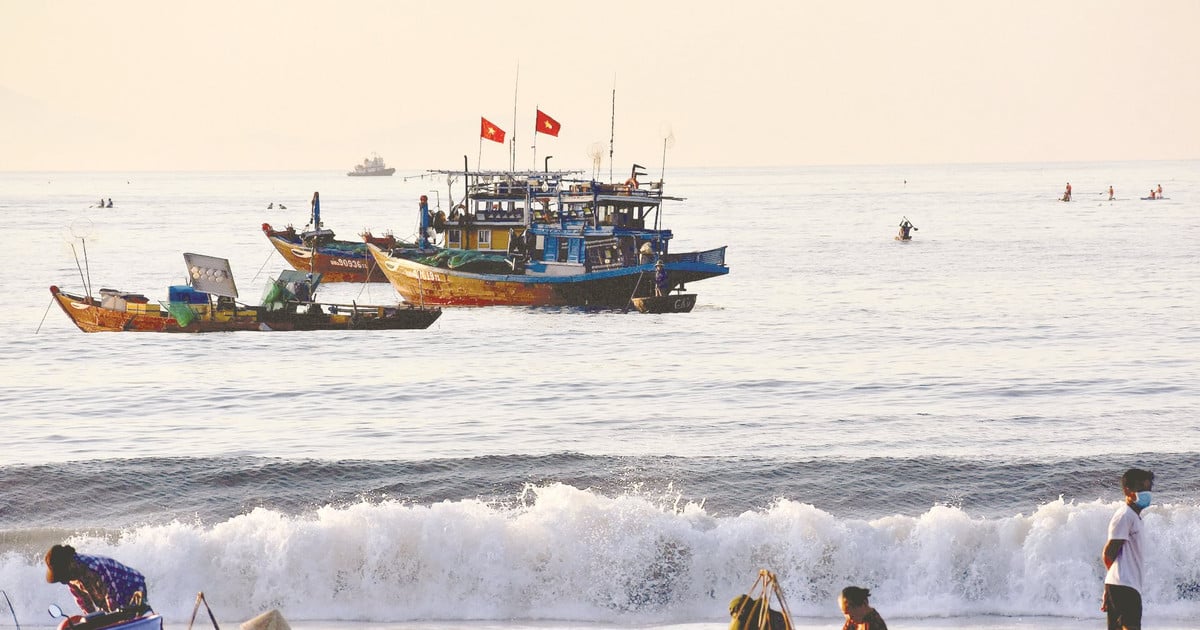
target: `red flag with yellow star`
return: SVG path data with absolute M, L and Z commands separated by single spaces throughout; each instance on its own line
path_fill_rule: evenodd
M 481 117 L 481 138 L 487 139 L 499 143 L 504 143 L 506 132 L 486 119 Z
M 540 110 L 537 110 L 536 129 L 537 132 L 557 137 L 561 128 L 561 124 Z

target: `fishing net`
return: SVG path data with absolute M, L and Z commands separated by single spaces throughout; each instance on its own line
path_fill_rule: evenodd
M 195 319 L 196 314 L 186 303 L 180 302 L 170 302 L 168 306 L 168 312 L 176 321 L 180 327 L 186 327 Z

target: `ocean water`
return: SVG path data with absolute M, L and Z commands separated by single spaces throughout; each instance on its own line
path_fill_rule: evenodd
M 729 275 L 690 285 L 700 302 L 690 314 L 510 308 L 450 309 L 427 331 L 177 335 L 83 334 L 50 301 L 48 286 L 115 288 L 161 299 L 184 278 L 183 251 L 230 258 L 243 301 L 255 303 L 284 264 L 261 234 L 261 223 L 305 225 L 311 193 L 320 190 L 325 224 L 347 240 L 365 229 L 411 236 L 421 193 L 448 209 L 452 194 L 444 177 L 347 178 L 341 173 L 0 173 L 0 212 L 8 239 L 0 255 L 0 560 L 0 583 L 22 625 L 48 625 L 47 603 L 71 604 L 64 588 L 44 583 L 41 553 L 56 541 L 117 558 L 148 575 L 151 601 L 173 628 L 186 624 L 199 590 L 227 624 L 275 607 L 301 629 L 724 628 L 729 598 L 750 588 L 761 568 L 776 572 L 799 627 L 838 627 L 835 593 L 850 583 L 872 588 L 872 601 L 894 628 L 1098 628 L 1105 526 L 1120 499 L 1119 476 L 1131 465 L 1156 471 L 1155 505 L 1147 513 L 1147 624 L 1161 628 L 1190 628 L 1200 610 L 1200 162 L 1113 163 L 669 170 L 664 218 L 677 252 L 728 245 Z M 399 299 L 388 285 L 322 286 L 321 298 L 385 304 Z M 919 228 L 909 244 L 892 240 L 905 215 Z M 1169 199 L 1138 200 L 1159 183 Z M 1055 201 L 1070 180 L 1076 202 Z

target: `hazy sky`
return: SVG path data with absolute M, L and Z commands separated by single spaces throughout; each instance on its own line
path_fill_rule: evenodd
M 531 167 L 535 107 L 562 123 L 560 137 L 537 136 L 537 167 L 547 154 L 558 168 L 589 168 L 589 147 L 609 142 L 612 89 L 616 88 L 616 164 L 659 164 L 665 132 L 675 135 L 667 166 L 715 166 L 1172 159 L 1200 158 L 1200 1 L 1136 2 L 1084 0 L 826 1 L 457 1 L 86 1 L 4 0 L 0 19 L 0 170 L 347 170 L 374 150 L 403 171 L 459 167 L 465 154 L 475 165 L 481 115 L 517 137 L 519 168 Z M 506 148 L 485 142 L 483 166 L 505 168 Z

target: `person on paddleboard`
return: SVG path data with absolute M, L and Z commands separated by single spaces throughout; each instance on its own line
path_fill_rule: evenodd
M 71 592 L 84 614 L 116 611 L 132 605 L 146 605 L 147 590 L 144 575 L 108 557 L 79 554 L 71 545 L 53 545 L 43 557 L 47 567 L 46 582 L 67 584 Z
M 1111 184 L 1108 190 L 1108 200 L 1111 200 L 1110 201 L 1115 199 L 1115 195 L 1113 187 L 1112 188 Z
M 1071 184 L 1067 181 L 1064 194 L 1061 201 L 1071 201 L 1072 193 L 1072 189 Z
M 1158 199 L 1163 197 L 1163 190 L 1161 186 L 1161 184 L 1160 183 L 1157 187 L 1156 191 Z
M 869 603 L 869 597 L 870 593 L 868 589 L 855 586 L 849 586 L 843 589 L 838 599 L 839 606 L 845 617 L 845 622 L 842 630 L 887 630 L 887 626 L 881 616 Z
M 906 219 L 905 217 L 899 225 L 899 238 L 902 240 L 911 240 L 911 230 L 915 229 L 912 223 Z

